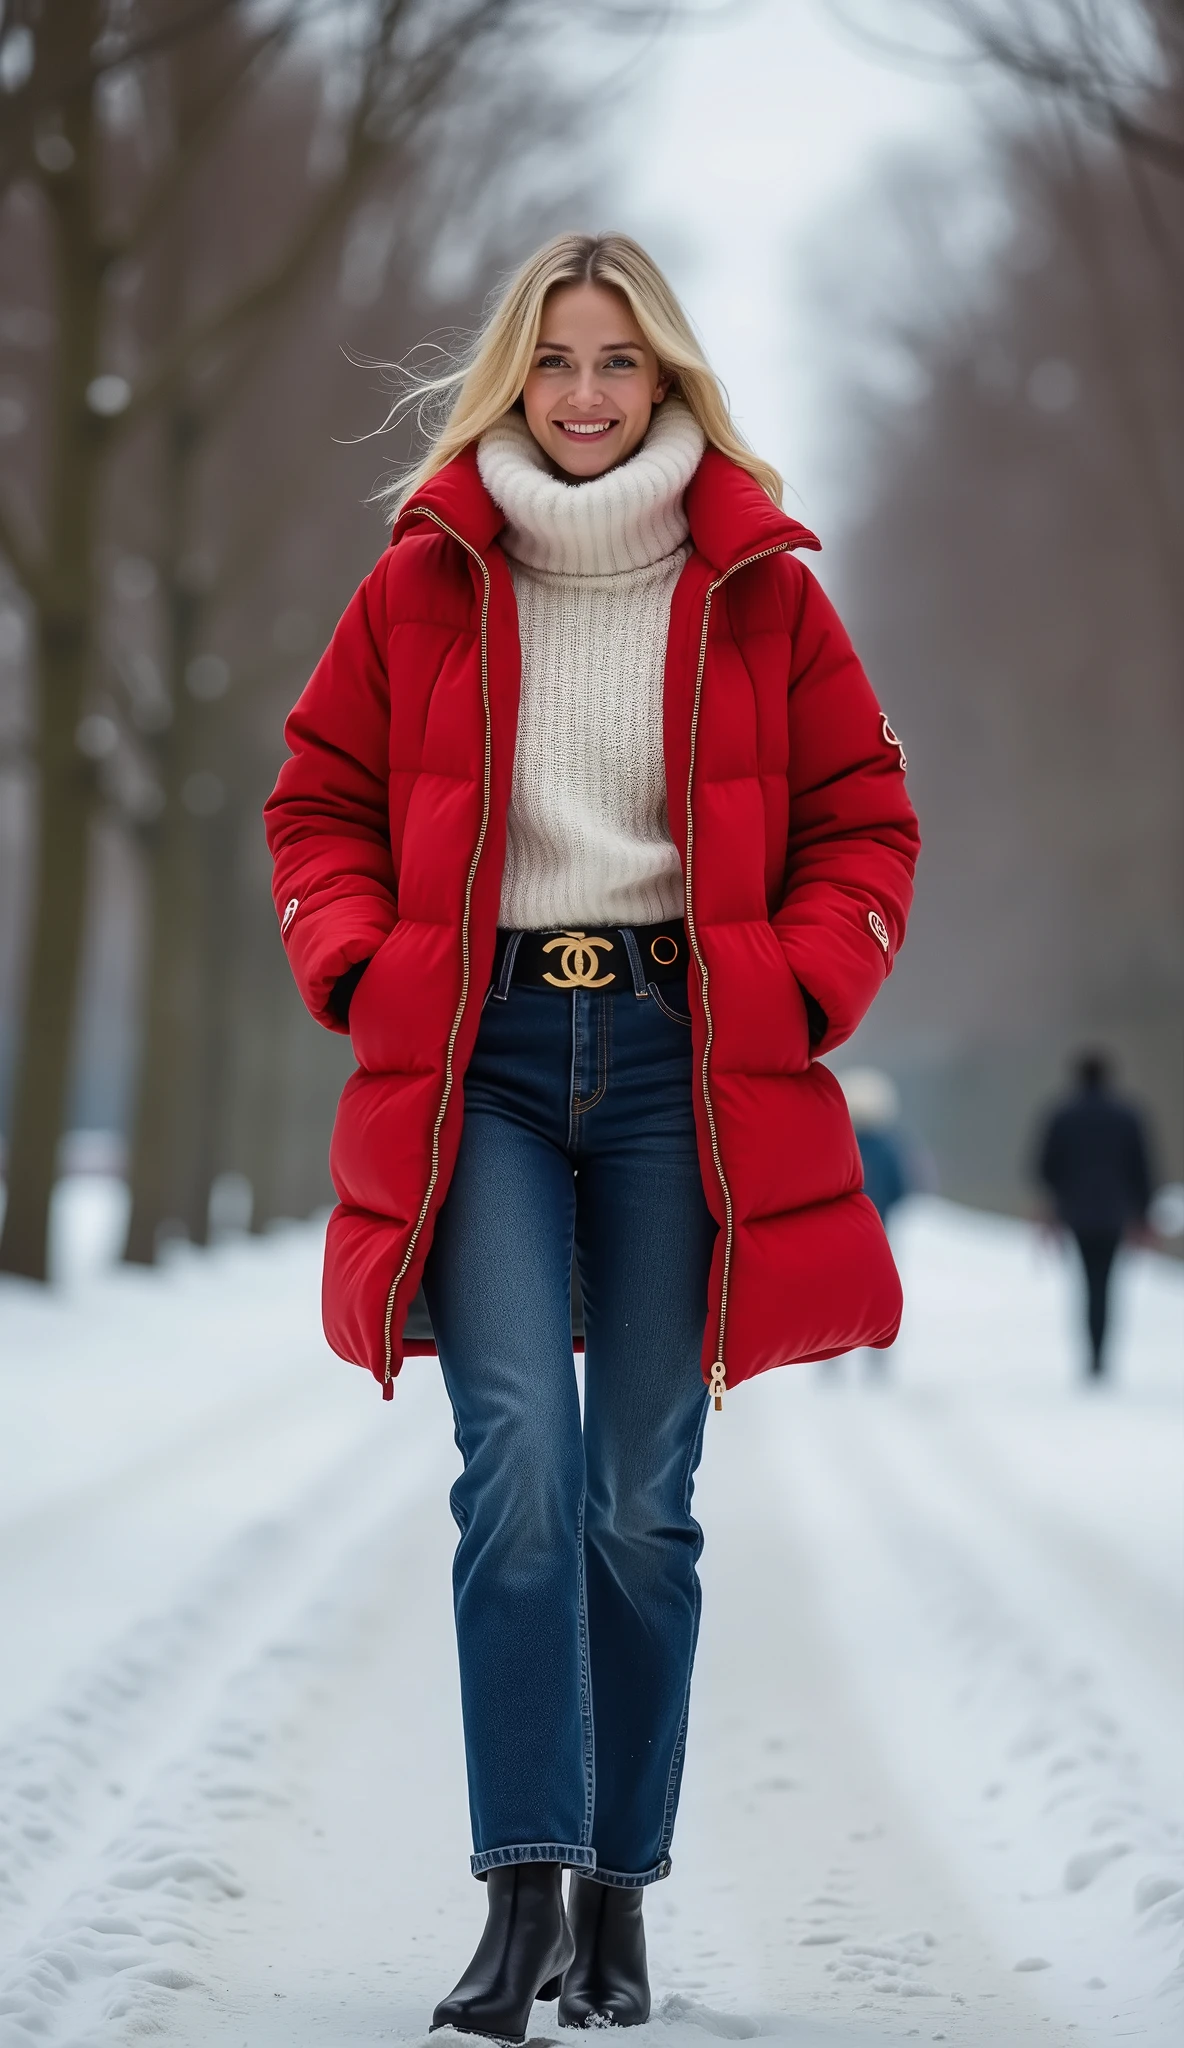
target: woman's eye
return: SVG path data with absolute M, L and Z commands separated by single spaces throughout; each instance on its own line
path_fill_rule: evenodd
M 535 367 L 541 369 L 564 367 L 564 359 L 558 355 L 547 355 L 540 359 Z
M 606 367 L 628 370 L 633 370 L 637 368 L 635 360 L 626 356 L 614 356 L 608 360 Z

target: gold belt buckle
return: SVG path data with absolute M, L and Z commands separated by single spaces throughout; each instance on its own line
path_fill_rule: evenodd
M 561 977 L 545 971 L 542 979 L 556 988 L 603 988 L 617 979 L 615 971 L 597 977 L 595 971 L 600 964 L 595 948 L 612 952 L 612 941 L 603 938 L 589 937 L 581 931 L 567 931 L 545 943 L 542 950 L 548 954 L 562 947 L 560 962 Z

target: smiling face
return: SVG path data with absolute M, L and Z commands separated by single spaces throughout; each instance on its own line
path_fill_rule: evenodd
M 656 355 L 644 339 L 624 296 L 612 288 L 589 283 L 556 287 L 546 297 L 538 341 L 522 393 L 525 416 L 531 433 L 558 472 L 574 480 L 585 480 L 605 473 L 633 453 L 647 432 L 654 405 L 664 399 L 670 379 L 661 375 Z

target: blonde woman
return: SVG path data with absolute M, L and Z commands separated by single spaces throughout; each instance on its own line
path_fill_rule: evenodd
M 405 1351 L 406 1314 L 421 1278 L 461 1451 L 454 1588 L 475 1871 L 488 1885 L 488 1923 L 475 1957 L 433 2022 L 522 2042 L 535 1998 L 557 1999 L 563 2024 L 637 2024 L 650 2012 L 642 1908 L 645 1887 L 669 1874 L 700 1604 L 692 1488 L 709 1407 L 765 1368 L 893 1339 L 900 1291 L 837 1083 L 816 1057 L 847 1038 L 876 994 L 902 941 L 918 841 L 899 745 L 825 596 L 793 552 L 818 543 L 780 508 L 780 477 L 744 444 L 671 286 L 629 237 L 566 234 L 541 249 L 513 279 L 456 379 L 448 422 L 395 500 L 391 545 L 357 592 L 285 729 L 291 752 L 266 810 L 278 912 L 291 966 L 313 1016 L 351 1036 L 357 1067 L 343 1093 L 331 1155 L 338 1196 L 326 1246 L 325 1329 L 336 1352 L 369 1368 L 390 1398 Z M 573 1256 L 584 1303 L 585 1389 L 581 1415 L 569 1316 Z

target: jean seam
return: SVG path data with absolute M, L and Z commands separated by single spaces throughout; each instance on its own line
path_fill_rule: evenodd
M 701 1616 L 702 1591 L 696 1567 L 703 1548 L 702 1529 L 695 1523 L 699 1539 L 692 1566 L 692 1580 L 694 1591 L 694 1612 L 682 1709 L 668 1777 L 658 1857 L 666 1858 L 673 1835 L 680 1771 L 685 1752 L 692 1678 Z M 683 1484 L 684 1513 L 691 1521 L 691 1495 L 693 1476 L 701 1447 L 708 1409 L 708 1394 L 704 1388 L 700 1420 L 689 1446 Z
M 578 1079 L 583 1040 L 579 995 L 573 993 L 571 1000 L 572 1032 L 572 1043 L 569 1092 L 568 1148 L 572 1148 L 575 1140 L 578 1113 L 577 1104 Z
M 611 1012 L 602 1000 L 598 1006 L 596 1037 L 597 1063 L 596 1086 L 593 1093 L 586 1098 L 578 1099 L 573 1098 L 572 1113 L 573 1118 L 583 1115 L 598 1106 L 604 1097 L 608 1082 L 608 1024 Z
M 580 1664 L 580 1696 L 585 1786 L 584 1846 L 591 1846 L 595 1808 L 595 1757 L 594 1716 L 591 1692 L 590 1658 L 587 1619 L 584 1537 L 586 1482 L 579 1509 L 577 1529 L 577 1617 Z
M 467 1511 L 453 1503 L 456 1489 L 468 1468 L 469 1459 L 465 1444 L 459 1413 L 449 1393 L 449 1399 L 454 1421 L 454 1441 L 462 1459 L 462 1472 L 458 1479 L 450 1490 L 449 1499 L 450 1510 L 462 1537 L 466 1533 L 468 1525 Z

